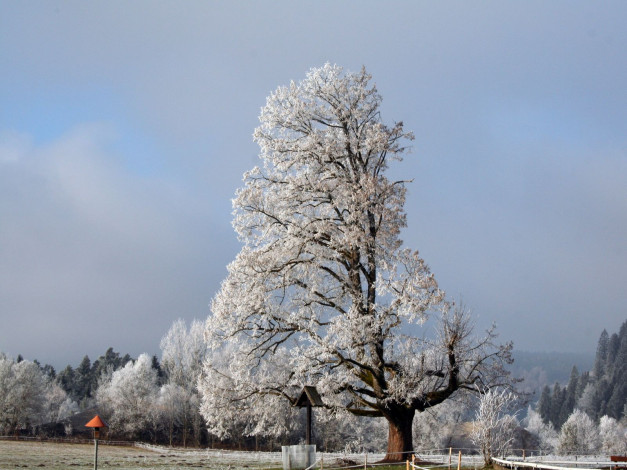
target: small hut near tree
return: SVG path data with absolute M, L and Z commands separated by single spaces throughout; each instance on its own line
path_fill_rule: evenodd
M 312 407 L 322 407 L 323 403 L 320 396 L 315 387 L 311 386 L 304 386 L 303 390 L 300 395 L 295 404 L 295 406 L 302 408 L 303 407 L 307 407 L 306 445 L 311 445 L 312 429 Z

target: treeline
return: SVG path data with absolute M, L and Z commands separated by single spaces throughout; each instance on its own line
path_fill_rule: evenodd
M 202 337 L 202 323 L 196 320 L 188 329 L 182 320 L 177 320 L 161 341 L 161 363 L 156 355 L 150 356 L 143 354 L 135 360 L 128 354 L 122 355 L 110 348 L 92 363 L 87 354 L 75 369 L 70 364 L 58 373 L 52 365 L 26 360 L 20 354 L 15 360 L 0 352 L 0 435 L 19 434 L 56 435 L 60 433 L 71 436 L 83 428 L 71 418 L 83 410 L 97 411 L 109 424 L 108 437 L 147 440 L 172 444 L 204 444 L 208 439 L 202 439 L 202 421 L 199 414 L 196 381 L 204 355 L 205 346 Z
M 305 435 L 305 411 L 286 405 L 285 413 L 276 418 L 283 421 L 282 432 L 268 436 L 254 436 L 250 433 L 258 423 L 248 419 L 243 409 L 241 422 L 234 423 L 228 435 L 220 439 L 209 434 L 200 412 L 201 399 L 196 384 L 207 354 L 202 322 L 195 321 L 188 327 L 183 320 L 176 320 L 160 342 L 161 356 L 142 354 L 134 360 L 129 354 L 122 355 L 111 348 L 93 362 L 86 355 L 77 367 L 67 366 L 58 374 L 52 366 L 26 360 L 20 356 L 15 360 L 0 354 L 0 435 L 74 436 L 85 431 L 84 425 L 96 412 L 109 424 L 103 438 L 137 440 L 169 445 L 221 447 L 225 448 L 275 450 L 287 442 L 299 442 Z M 315 441 L 320 447 L 328 450 L 345 449 L 379 449 L 384 446 L 387 429 L 381 420 L 337 417 L 319 410 L 316 414 Z
M 591 418 L 597 421 L 604 415 L 621 421 L 627 415 L 627 321 L 621 325 L 619 332 L 610 335 L 604 329 L 599 339 L 593 369 L 580 374 L 576 367 L 572 368 L 570 379 L 565 387 L 556 382 L 552 388 L 544 386 L 536 408 L 545 423 L 551 423 L 556 429 L 560 429 L 574 411 L 579 410 L 583 411 Z
M 304 413 L 288 405 L 273 418 L 280 422 L 274 435 L 254 437 L 255 426 L 261 425 L 242 408 L 238 422 L 232 423 L 227 436 L 219 440 L 208 433 L 200 412 L 201 400 L 196 384 L 207 356 L 202 322 L 193 322 L 188 328 L 181 319 L 173 324 L 160 343 L 161 356 L 142 354 L 136 359 L 109 349 L 93 362 L 86 355 L 76 368 L 68 366 L 57 374 L 53 367 L 18 357 L 15 361 L 0 353 L 0 434 L 72 435 L 81 430 L 88 417 L 78 414 L 81 410 L 96 411 L 108 422 L 107 438 L 140 440 L 172 445 L 199 446 L 206 445 L 248 449 L 274 449 L 287 442 L 297 442 L 304 437 Z M 574 367 L 567 386 L 545 387 L 535 411 L 531 408 L 522 424 L 514 415 L 501 414 L 505 424 L 498 433 L 509 437 L 504 444 L 514 448 L 540 449 L 562 452 L 602 452 L 621 453 L 627 451 L 625 436 L 626 413 L 627 321 L 618 333 L 610 336 L 604 331 L 599 340 L 595 362 L 591 371 L 580 373 Z M 316 409 L 313 441 L 323 450 L 380 451 L 386 444 L 387 426 L 383 420 L 338 416 Z M 439 405 L 429 413 L 419 413 L 414 422 L 414 441 L 418 448 L 467 447 L 472 446 L 464 429 L 474 412 L 473 400 L 456 400 L 444 406 Z
M 245 429 L 219 441 L 208 433 L 200 411 L 200 396 L 196 386 L 207 351 L 203 336 L 204 326 L 201 321 L 194 321 L 188 327 L 183 320 L 176 320 L 160 342 L 161 356 L 142 354 L 135 359 L 128 354 L 123 355 L 110 348 L 93 362 L 86 355 L 76 368 L 69 365 L 59 372 L 51 365 L 24 359 L 20 354 L 15 360 L 0 353 L 0 435 L 75 436 L 86 431 L 84 425 L 96 412 L 109 424 L 104 435 L 107 439 L 137 440 L 170 445 L 194 446 L 213 445 L 235 448 L 268 448 L 277 446 L 275 439 L 246 437 Z
M 36 432 L 43 424 L 52 422 L 57 423 L 65 419 L 78 411 L 76 403 L 69 398 L 64 390 L 56 383 L 49 369 L 45 372 L 39 363 L 25 360 L 19 355 L 16 361 L 0 352 L 0 435 L 14 434 L 26 429 Z
M 94 404 L 93 402 L 100 378 L 120 369 L 134 359 L 128 354 L 122 356 L 110 347 L 106 352 L 92 363 L 89 356 L 85 355 L 79 365 L 75 369 L 68 365 L 56 375 L 56 383 L 64 389 L 68 395 L 79 404 L 81 409 L 92 407 Z M 156 356 L 154 356 L 153 361 L 156 367 L 160 367 Z
M 67 435 L 74 432 L 69 419 L 73 415 L 82 410 L 97 407 L 96 391 L 104 379 L 134 360 L 127 354 L 122 356 L 110 348 L 92 364 L 88 356 L 84 357 L 76 370 L 69 365 L 58 374 L 53 366 L 47 364 L 43 365 L 37 360 L 29 361 L 18 355 L 16 359 L 10 358 L 0 352 L 0 434 L 31 433 L 53 433 L 62 428 Z M 164 376 L 159 363 L 155 355 L 152 364 L 158 371 L 159 376 Z

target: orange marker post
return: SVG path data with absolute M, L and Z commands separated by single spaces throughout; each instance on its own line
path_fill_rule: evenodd
M 87 427 L 93 428 L 94 440 L 95 445 L 94 462 L 94 470 L 97 470 L 98 448 L 98 440 L 100 436 L 100 429 L 106 427 L 107 427 L 106 423 L 97 415 L 84 426 Z

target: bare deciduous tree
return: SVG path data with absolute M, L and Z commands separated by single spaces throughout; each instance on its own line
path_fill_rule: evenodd
M 512 415 L 508 413 L 516 398 L 513 392 L 507 389 L 491 389 L 481 394 L 471 434 L 471 441 L 481 449 L 486 467 L 491 464 L 492 456 L 501 456 L 509 449 L 514 438 L 514 433 L 518 425 L 517 419 Z

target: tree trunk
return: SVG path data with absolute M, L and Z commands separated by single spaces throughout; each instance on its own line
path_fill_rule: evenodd
M 410 454 L 413 450 L 412 427 L 415 410 L 399 406 L 386 410 L 385 416 L 388 421 L 389 427 L 387 452 L 383 462 L 401 462 L 410 459 Z
M 186 448 L 187 446 L 188 424 L 188 415 L 187 410 L 184 410 L 183 419 L 183 447 Z

